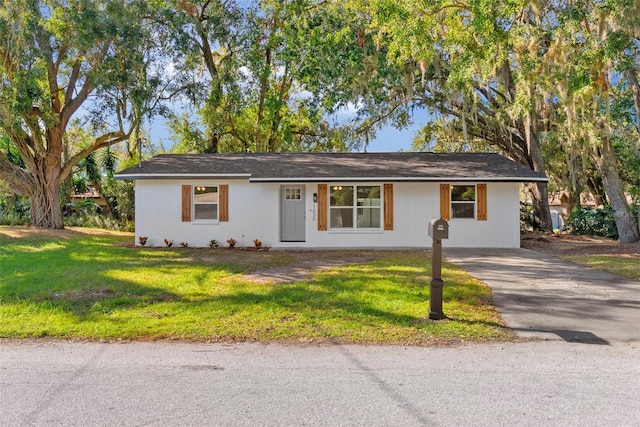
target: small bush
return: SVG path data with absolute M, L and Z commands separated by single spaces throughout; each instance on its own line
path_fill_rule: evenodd
M 0 225 L 25 225 L 29 223 L 30 217 L 30 205 L 28 199 L 17 195 L 4 196 L 0 195 Z
M 583 207 L 574 209 L 566 223 L 564 228 L 574 234 L 618 239 L 618 233 L 613 214 L 613 209 L 608 206 L 601 208 L 589 208 Z
M 85 227 L 90 228 L 97 228 L 118 231 L 134 231 L 134 223 L 125 220 L 120 221 L 98 214 L 81 213 L 76 215 L 64 216 L 64 222 L 65 226 Z

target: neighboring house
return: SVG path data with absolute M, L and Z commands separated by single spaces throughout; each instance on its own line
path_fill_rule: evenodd
M 107 207 L 107 202 L 93 186 L 87 186 L 88 191 L 84 193 L 75 193 L 71 195 L 70 203 L 74 203 L 83 202 L 89 200 L 93 202 L 94 206 L 97 206 L 103 213 Z
M 432 241 L 427 232 L 428 221 L 439 216 L 449 222 L 449 239 L 442 242 L 444 247 L 492 247 L 515 248 L 520 246 L 519 187 L 521 182 L 547 181 L 546 177 L 497 154 L 474 153 L 265 153 L 261 154 L 237 154 L 159 155 L 117 174 L 116 179 L 135 180 L 136 244 L 140 236 L 148 237 L 148 246 L 164 246 L 164 239 L 187 243 L 190 247 L 206 247 L 213 238 L 223 245 L 231 237 L 241 246 L 251 246 L 255 238 L 272 248 L 431 248 Z

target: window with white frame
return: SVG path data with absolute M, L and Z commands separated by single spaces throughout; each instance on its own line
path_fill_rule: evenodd
M 193 216 L 194 220 L 218 220 L 218 209 L 219 201 L 218 186 L 194 186 L 193 189 L 194 193 L 193 200 Z
M 334 229 L 347 228 L 363 229 L 372 228 L 380 228 L 381 208 L 381 187 L 377 185 L 347 186 L 336 185 L 330 186 L 330 228 Z
M 475 185 L 451 185 L 451 218 L 475 218 L 476 204 L 476 190 Z
M 301 188 L 297 187 L 295 188 L 285 188 L 285 200 L 301 200 L 302 190 Z

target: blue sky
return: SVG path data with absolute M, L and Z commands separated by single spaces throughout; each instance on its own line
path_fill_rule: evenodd
M 370 142 L 367 151 L 370 152 L 385 152 L 410 151 L 415 134 L 423 126 L 421 125 L 415 124 L 405 129 L 399 130 L 392 127 L 387 127 L 379 131 L 375 139 Z

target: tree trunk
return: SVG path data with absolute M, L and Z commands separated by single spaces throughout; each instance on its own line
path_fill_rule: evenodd
M 529 185 L 533 199 L 534 221 L 537 225 L 540 231 L 553 231 L 553 224 L 549 206 L 548 186 L 547 182 L 536 182 Z M 525 127 L 528 155 L 531 157 L 532 167 L 535 171 L 546 175 L 544 159 L 540 148 L 540 144 L 537 136 L 535 122 L 535 116 L 531 113 L 527 119 L 527 123 Z
M 32 187 L 29 195 L 29 199 L 31 204 L 30 217 L 30 225 L 36 227 L 43 228 L 64 229 L 60 199 L 60 186 L 57 180 L 60 173 L 60 169 L 59 162 L 52 156 L 47 156 L 46 158 L 36 163 L 37 167 L 32 173 L 35 183 Z
M 534 220 L 534 227 L 541 231 L 552 231 L 552 220 L 548 200 L 548 187 L 546 182 L 538 182 L 529 184 L 529 189 L 531 193 L 532 197 Z
M 29 198 L 31 203 L 30 218 L 30 225 L 36 227 L 43 228 L 64 229 L 60 200 L 59 189 L 57 185 L 48 183 L 42 183 L 42 185 L 38 185 L 34 188 L 32 193 Z
M 214 131 L 212 131 L 209 140 L 209 145 L 206 152 L 209 153 L 217 154 L 219 151 L 219 133 Z
M 589 189 L 594 200 L 596 206 L 604 206 L 606 201 L 606 193 L 604 190 L 602 180 L 600 177 L 594 176 L 593 169 L 585 172 L 587 186 Z
M 619 176 L 614 155 L 608 141 L 604 141 L 600 156 L 600 158 L 594 159 L 603 180 L 604 187 L 613 211 L 614 218 L 618 232 L 620 243 L 633 243 L 640 240 L 640 234 L 637 223 L 626 199 L 622 182 Z
M 568 220 L 576 205 L 574 196 L 571 191 L 567 190 L 562 190 L 560 197 L 561 207 L 561 211 L 560 215 L 561 215 L 564 221 Z

